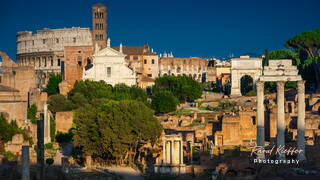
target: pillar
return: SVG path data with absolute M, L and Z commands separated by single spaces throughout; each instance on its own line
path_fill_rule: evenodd
M 298 81 L 298 117 L 297 128 L 298 130 L 297 137 L 298 135 L 297 140 L 298 149 L 303 151 L 300 153 L 299 153 L 297 158 L 302 161 L 306 160 L 305 153 L 305 81 L 301 80 L 303 81 Z
M 30 180 L 30 172 L 29 157 L 29 146 L 22 146 L 22 178 L 20 179 L 25 180 Z
M 285 82 L 281 81 L 280 81 L 278 82 L 277 83 L 277 147 L 285 147 L 285 119 L 284 102 L 285 102 L 284 95 L 284 86 Z M 278 154 L 278 159 L 283 160 L 285 159 L 285 154 Z
M 265 127 L 264 110 L 264 82 L 260 81 L 257 81 L 256 85 L 257 95 L 257 115 L 256 113 L 257 121 L 257 146 L 259 146 L 264 147 L 265 139 L 265 130 L 264 125 Z M 261 153 L 256 156 L 260 159 L 264 159 L 265 157 L 264 153 Z
M 171 164 L 171 141 L 166 141 L 166 162 L 164 163 L 168 164 Z
M 48 111 L 48 106 L 46 103 L 44 106 L 44 143 L 46 144 L 51 142 L 50 131 L 50 117 Z
M 42 180 L 44 179 L 44 121 L 42 120 L 38 120 L 37 123 L 37 160 L 38 168 L 39 168 L 37 172 L 37 179 Z
M 166 142 L 167 141 L 163 140 L 163 163 L 161 164 L 165 164 L 167 162 L 166 151 Z
M 179 164 L 179 156 L 180 156 L 178 152 L 179 152 L 179 148 L 178 150 L 179 146 L 178 141 L 173 140 L 172 143 L 172 147 L 171 145 L 172 149 L 172 164 L 176 165 Z
M 181 143 L 179 143 L 180 157 L 180 162 L 178 163 L 182 164 L 184 163 L 183 160 L 183 141 L 182 140 L 178 141 Z

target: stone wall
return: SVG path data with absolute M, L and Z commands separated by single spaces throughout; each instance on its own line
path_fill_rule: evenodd
M 64 133 L 68 132 L 71 127 L 72 127 L 73 121 L 73 112 L 71 111 L 67 112 L 57 112 L 56 115 L 55 119 L 56 123 L 56 132 L 61 131 L 59 132 L 64 132 Z

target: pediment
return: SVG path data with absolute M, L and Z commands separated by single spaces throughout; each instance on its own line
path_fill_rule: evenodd
M 115 50 L 115 49 L 108 47 L 107 47 L 103 49 L 94 54 L 94 56 L 126 56 L 122 53 L 119 53 L 121 52 Z

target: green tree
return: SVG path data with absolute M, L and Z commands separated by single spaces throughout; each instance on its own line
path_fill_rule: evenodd
M 169 91 L 159 91 L 161 92 L 156 92 L 152 97 L 152 101 L 151 106 L 156 112 L 157 113 L 166 113 L 170 112 L 175 111 L 178 104 L 179 104 L 179 100 Z
M 104 100 L 106 101 L 95 106 L 88 104 L 76 110 L 74 122 L 75 122 L 76 126 L 73 139 L 75 145 L 81 148 L 85 155 L 91 155 L 94 157 L 98 157 L 103 158 L 108 161 L 113 160 L 119 163 L 120 162 L 129 161 L 134 159 L 135 155 L 131 156 L 132 154 L 136 154 L 136 150 L 141 143 L 152 142 L 154 143 L 159 136 L 161 131 L 161 127 L 158 121 L 153 116 L 153 111 L 142 102 L 125 100 L 119 101 L 110 101 Z
M 11 121 L 9 124 L 6 119 L 3 115 L 0 115 L 0 142 L 4 142 L 5 143 L 12 140 L 12 137 L 17 134 L 23 134 L 23 136 L 25 140 L 29 140 L 29 138 L 25 132 L 25 131 L 18 127 L 17 123 L 15 121 Z
M 306 59 L 310 58 L 312 59 L 320 56 L 320 29 L 314 29 L 316 30 L 306 31 L 308 32 L 303 32 L 286 41 L 285 46 L 288 48 L 292 48 L 299 52 L 301 58 Z M 301 56 L 305 54 L 306 54 L 306 58 Z
M 27 113 L 27 118 L 31 120 L 30 121 L 34 124 L 38 123 L 37 122 L 37 116 L 36 118 L 37 113 L 38 109 L 37 111 L 37 106 L 34 104 L 33 104 L 28 108 Z
M 178 98 L 180 102 L 191 101 L 201 97 L 202 93 L 201 84 L 192 78 L 188 76 L 182 75 L 184 76 L 175 76 L 169 75 L 171 76 L 165 76 L 157 78 L 153 87 L 153 93 L 156 93 L 160 91 L 165 90 L 172 92 L 173 95 Z
M 60 74 L 54 75 L 56 74 L 51 74 L 49 78 L 49 80 L 47 86 L 45 90 L 47 92 L 49 96 L 51 95 L 58 94 L 59 92 L 59 86 L 58 86 L 59 84 L 62 80 L 62 76 Z
M 48 104 L 48 109 L 53 113 L 64 111 L 69 111 L 74 109 L 74 106 L 72 102 L 62 95 L 58 94 L 57 94 L 49 97 Z
M 286 59 L 292 59 L 293 61 L 293 65 L 300 65 L 300 61 L 297 53 L 294 52 L 288 49 L 280 49 L 282 50 L 269 51 L 271 52 L 267 51 L 267 52 L 264 59 L 267 61 L 271 60 Z

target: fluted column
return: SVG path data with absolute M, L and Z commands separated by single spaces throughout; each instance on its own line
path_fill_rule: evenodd
M 169 164 L 171 164 L 171 150 L 172 152 L 171 146 L 171 142 L 170 141 L 166 141 L 166 162 L 164 163 Z
M 302 161 L 305 160 L 306 160 L 305 153 L 305 81 L 301 80 L 303 81 L 298 81 L 298 117 L 297 128 L 298 132 L 297 134 L 298 138 L 297 141 L 298 149 L 301 150 L 302 150 L 302 152 L 298 154 L 298 159 Z
M 257 127 L 257 146 L 259 146 L 264 147 L 265 137 L 265 131 L 264 127 L 265 123 L 264 114 L 264 82 L 258 81 L 257 80 L 256 86 L 257 86 L 256 90 L 257 90 Z M 257 155 L 259 159 L 264 159 L 265 157 L 264 153 L 261 153 Z
M 284 86 L 285 82 L 281 81 L 280 81 L 278 82 L 277 83 L 277 147 L 285 147 L 285 119 L 284 102 L 285 102 L 284 95 Z M 285 154 L 278 154 L 278 159 L 280 159 L 284 160 L 285 158 Z

